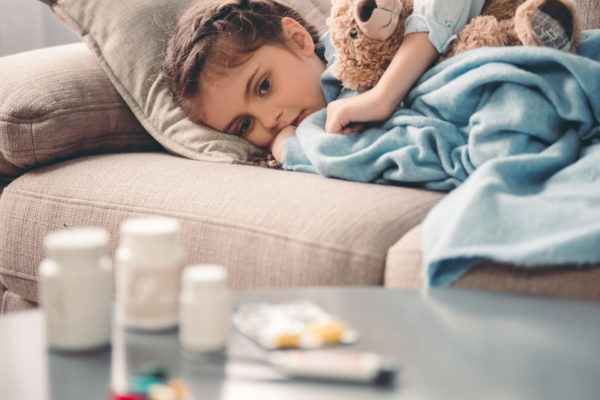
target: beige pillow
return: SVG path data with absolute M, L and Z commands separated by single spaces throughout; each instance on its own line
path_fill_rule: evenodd
M 112 152 L 160 150 L 160 146 L 141 126 L 108 79 L 94 56 L 82 42 L 0 57 L 0 181 L 6 182 L 31 168 L 63 159 L 84 155 Z
M 259 149 L 242 139 L 226 135 L 205 127 L 201 127 L 191 122 L 175 104 L 162 77 L 161 68 L 164 47 L 180 15 L 192 0 L 42 0 L 50 6 L 54 13 L 80 37 L 97 56 L 103 68 L 118 91 L 147 131 L 169 151 L 188 158 L 213 161 L 244 162 L 259 154 Z M 329 9 L 329 0 L 284 0 L 300 12 L 323 33 L 325 29 L 325 19 Z

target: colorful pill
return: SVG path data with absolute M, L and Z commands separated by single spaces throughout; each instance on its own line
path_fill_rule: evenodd
M 179 399 L 175 390 L 169 386 L 164 384 L 154 384 L 149 388 L 148 397 L 149 400 L 177 400 Z
M 139 370 L 136 375 L 141 376 L 147 376 L 154 377 L 159 379 L 166 380 L 168 375 L 167 370 L 164 365 L 155 363 L 142 366 Z
M 300 335 L 296 334 L 279 334 L 276 338 L 276 347 L 279 348 L 289 348 L 296 347 L 299 345 L 300 341 Z
M 151 386 L 157 384 L 163 384 L 164 380 L 151 376 L 132 376 L 129 381 L 129 391 L 132 393 L 142 394 L 145 395 L 148 393 Z
M 173 379 L 168 382 L 168 386 L 172 388 L 175 392 L 177 397 L 177 399 L 182 399 L 187 395 L 188 391 L 188 386 L 186 382 L 184 380 L 180 379 Z
M 140 394 L 118 394 L 112 393 L 110 399 L 113 400 L 145 400 L 145 396 Z
M 333 320 L 326 323 L 311 324 L 308 328 L 308 331 L 319 341 L 324 344 L 337 343 L 341 342 L 342 335 L 346 328 L 343 324 Z

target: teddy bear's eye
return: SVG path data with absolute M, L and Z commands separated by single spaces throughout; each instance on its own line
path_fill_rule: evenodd
M 358 35 L 356 28 L 352 28 L 349 32 L 349 36 L 353 39 L 357 39 Z

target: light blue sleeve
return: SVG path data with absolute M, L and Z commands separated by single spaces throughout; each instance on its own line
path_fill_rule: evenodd
M 477 16 L 481 13 L 485 0 L 415 0 L 413 14 L 407 19 L 406 24 L 405 34 L 417 32 L 429 32 L 429 39 L 439 53 L 445 53 L 450 43 L 472 18 Z

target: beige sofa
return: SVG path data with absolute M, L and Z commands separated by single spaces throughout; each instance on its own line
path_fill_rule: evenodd
M 244 164 L 191 160 L 168 153 L 147 133 L 118 93 L 95 57 L 85 44 L 77 43 L 0 58 L 0 287 L 1 311 L 5 312 L 35 307 L 37 299 L 37 268 L 43 256 L 43 237 L 47 232 L 68 227 L 91 225 L 105 227 L 110 233 L 109 254 L 113 254 L 118 242 L 118 226 L 125 218 L 146 215 L 163 215 L 178 218 L 182 223 L 181 241 L 187 250 L 187 263 L 216 263 L 224 265 L 229 271 L 229 285 L 234 290 L 268 287 L 330 285 L 376 285 L 417 288 L 421 286 L 420 224 L 427 213 L 445 194 L 406 187 L 391 187 L 350 182 Z M 453 286 L 600 299 L 600 270 L 597 266 L 575 269 L 540 268 L 532 271 L 517 267 L 486 262 L 474 268 Z M 600 27 L 600 9 L 597 0 L 581 0 L 578 4 L 585 28 Z

